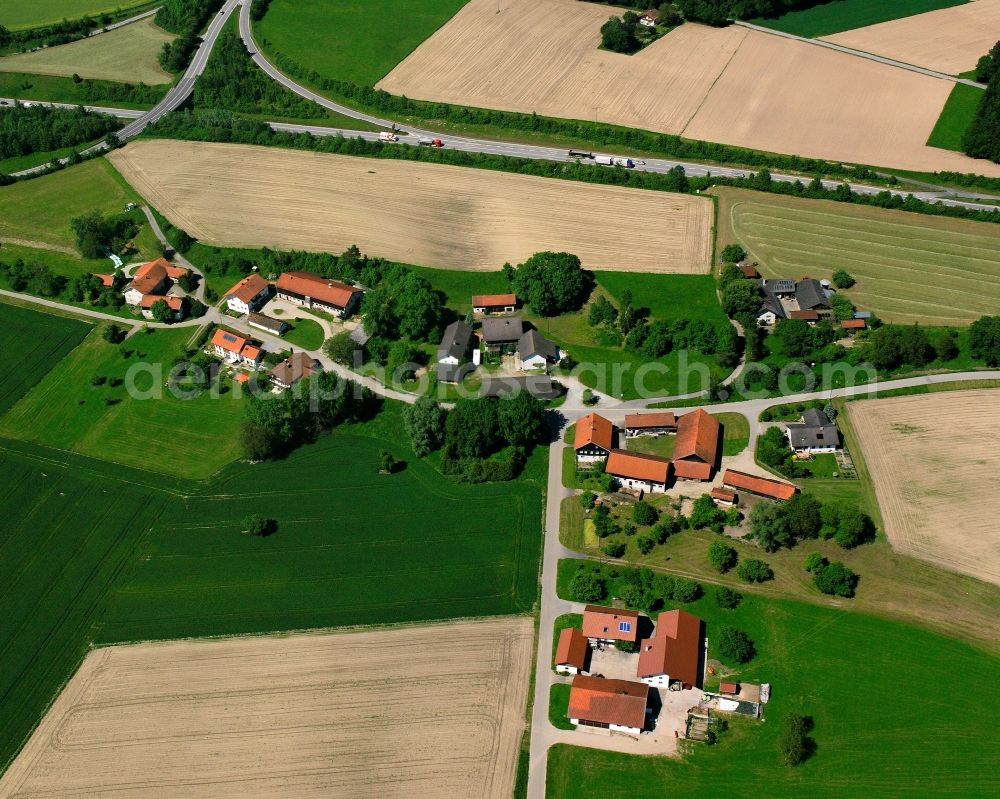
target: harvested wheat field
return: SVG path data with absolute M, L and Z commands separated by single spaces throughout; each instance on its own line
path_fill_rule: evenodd
M 340 252 L 352 244 L 373 255 L 412 264 L 472 271 L 496 270 L 505 262 L 516 263 L 543 249 L 574 252 L 588 269 L 689 274 L 709 272 L 713 207 L 707 198 L 400 160 L 374 159 L 241 145 L 153 140 L 134 142 L 108 156 L 131 184 L 173 223 L 209 244 Z
M 599 50 L 601 26 L 618 9 L 574 0 L 505 0 L 498 15 L 495 0 L 472 0 L 462 10 L 376 85 L 393 94 L 465 105 L 538 113 L 547 116 L 591 120 L 674 133 L 680 133 L 749 31 L 737 27 L 715 28 L 684 24 L 663 39 L 632 56 Z
M 874 484 L 886 531 L 894 549 L 940 566 L 1000 585 L 1000 532 L 996 521 L 1000 514 L 1000 494 L 996 490 L 996 477 L 1000 464 L 1000 390 L 976 389 L 851 402 L 846 406 Z
M 599 50 L 600 28 L 615 9 L 576 0 L 505 0 L 499 14 L 494 0 L 473 0 L 376 85 L 390 93 L 434 101 L 609 123 L 777 152 L 922 171 L 950 170 L 1000 176 L 1000 165 L 925 145 L 953 86 L 945 81 L 803 42 L 734 26 L 719 29 L 686 23 L 633 56 Z
M 114 796 L 120 799 L 210 799 L 346 797 L 507 799 L 512 793 L 529 680 L 533 630 L 531 618 L 522 617 L 369 631 L 149 644 L 101 649 L 89 654 L 0 783 L 0 798 Z
M 827 41 L 949 74 L 957 74 L 974 69 L 979 57 L 987 53 L 1000 36 L 1000 0 L 975 0 L 972 2 L 856 29 L 822 38 Z

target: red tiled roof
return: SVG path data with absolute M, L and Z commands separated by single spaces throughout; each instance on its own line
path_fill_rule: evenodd
M 582 630 L 585 637 L 633 642 L 637 641 L 639 613 L 633 610 L 613 608 L 593 605 L 587 605 L 584 610 Z M 627 624 L 628 629 L 621 629 L 622 624 Z
M 642 683 L 577 675 L 571 685 L 567 717 L 581 720 L 641 729 L 645 726 L 646 712 L 650 687 Z
M 284 272 L 279 277 L 276 283 L 277 290 L 308 297 L 314 300 L 343 309 L 347 307 L 354 295 L 360 293 L 361 290 L 341 282 L 328 279 L 312 273 L 300 271 Z
M 257 346 L 248 344 L 242 349 L 241 355 L 246 358 L 255 361 L 260 360 L 263 355 L 263 350 Z
M 713 499 L 718 499 L 727 502 L 733 502 L 736 498 L 736 494 L 734 491 L 724 488 L 716 487 L 711 490 L 710 495 Z
M 723 481 L 726 485 L 736 489 L 749 491 L 764 496 L 782 500 L 789 500 L 796 492 L 796 486 L 767 478 L 759 477 L 731 469 L 727 469 L 723 476 Z
M 612 451 L 608 458 L 605 471 L 613 476 L 666 484 L 669 477 L 671 462 L 667 459 L 656 456 L 616 449 Z
M 866 321 L 863 319 L 850 319 L 841 321 L 841 327 L 844 329 L 856 330 L 858 329 L 866 329 Z
M 138 291 L 142 294 L 151 294 L 167 277 L 167 273 L 163 264 L 165 262 L 162 258 L 155 261 L 144 264 L 137 268 L 134 273 L 129 287 Z
M 248 304 L 270 285 L 268 282 L 258 274 L 254 273 L 242 279 L 236 284 L 225 294 L 226 298 L 235 297 L 247 304 Z
M 728 694 L 736 694 L 738 691 L 738 684 L 734 682 L 728 682 L 724 681 L 720 683 L 720 692 Z
M 609 420 L 595 413 L 591 413 L 577 421 L 574 440 L 574 450 L 589 444 L 594 444 L 608 451 L 612 449 L 613 425 Z
M 146 294 L 140 299 L 140 307 L 144 309 L 150 309 L 158 300 L 164 300 L 171 309 L 176 312 L 180 310 L 182 303 L 181 298 L 176 296 L 150 295 Z
M 625 420 L 625 427 L 628 429 L 643 429 L 667 427 L 665 428 L 676 427 L 677 423 L 677 418 L 673 412 L 655 412 L 653 413 L 639 413 L 626 415 Z
M 558 641 L 555 661 L 556 665 L 570 665 L 580 670 L 584 669 L 589 647 L 588 641 L 579 628 L 571 627 L 562 630 Z
M 515 293 L 508 293 L 506 294 L 499 294 L 477 295 L 472 295 L 472 307 L 501 307 L 516 306 L 517 302 L 517 297 Z
M 666 674 L 672 679 L 694 686 L 699 682 L 699 664 L 702 645 L 701 619 L 680 609 L 661 613 L 658 619 L 654 637 L 642 642 L 640 649 L 637 676 L 643 678 Z
M 738 266 L 746 278 L 756 278 L 760 276 L 757 270 L 753 265 L 747 264 L 743 264 Z
M 680 416 L 673 455 L 675 461 L 695 458 L 711 466 L 716 460 L 720 427 L 719 421 L 700 408 Z
M 234 380 L 239 383 L 246 383 L 249 379 L 249 373 L 240 371 L 234 376 Z
M 713 465 L 696 461 L 682 460 L 674 460 L 673 467 L 675 476 L 682 479 L 709 480 L 711 476 Z
M 790 311 L 789 318 L 810 321 L 817 321 L 819 318 L 819 314 L 814 310 L 805 310 L 799 309 Z
M 248 342 L 245 338 L 222 328 L 217 328 L 211 341 L 212 345 L 237 354 L 241 352 Z
M 100 280 L 103 286 L 108 287 L 112 287 L 114 280 L 114 275 L 110 274 L 95 273 L 91 273 L 92 277 L 94 277 Z

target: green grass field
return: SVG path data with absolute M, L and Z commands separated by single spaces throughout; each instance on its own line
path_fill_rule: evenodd
M 98 158 L 37 178 L 6 187 L 0 194 L 0 240 L 24 243 L 34 242 L 36 246 L 75 252 L 75 240 L 69 225 L 72 218 L 91 210 L 98 210 L 106 214 L 122 213 L 127 202 L 141 201 L 138 195 L 124 185 L 105 158 Z
M 84 321 L 67 318 L 8 304 L 0 300 L 0 315 L 4 319 L 0 329 L 0 415 L 7 411 L 83 340 L 93 326 Z
M 255 25 L 255 34 L 263 50 L 284 54 L 309 70 L 314 70 L 324 77 L 350 81 L 360 85 L 374 85 L 465 5 L 466 0 L 388 0 L 379 4 L 377 13 L 366 0 L 274 0 L 264 19 Z
M 111 107 L 133 109 L 145 109 L 152 106 L 153 102 L 137 104 L 126 99 L 120 99 L 123 95 L 108 93 L 94 97 L 85 92 L 83 87 L 94 84 L 75 83 L 72 78 L 46 75 L 39 75 L 23 73 L 11 73 L 0 71 L 0 96 L 31 100 L 43 100 L 47 101 L 89 105 L 103 105 Z M 97 86 L 103 87 L 108 92 L 133 89 L 129 85 L 119 82 L 100 82 Z M 155 93 L 157 101 L 165 93 L 168 87 L 164 84 L 148 90 Z
M 0 420 L 0 435 L 178 477 L 207 478 L 239 455 L 239 429 L 244 417 L 244 407 L 235 390 L 214 398 L 205 393 L 192 400 L 177 399 L 164 385 L 174 358 L 182 354 L 194 328 L 139 333 L 117 346 L 106 343 L 97 329 Z M 133 384 L 141 391 L 159 392 L 161 399 L 134 397 L 127 391 L 129 370 L 138 370 Z M 91 380 L 95 375 L 126 380 L 122 386 L 92 385 Z M 104 398 L 112 399 L 116 404 L 107 405 Z
M 773 695 L 763 724 L 737 719 L 714 747 L 692 744 L 681 759 L 643 758 L 565 746 L 550 749 L 547 794 L 548 799 L 642 799 L 662 796 L 667 785 L 671 796 L 690 798 L 713 796 L 758 798 L 764 785 L 768 797 L 910 797 L 992 796 L 997 786 L 996 775 L 968 763 L 995 762 L 1000 755 L 1000 740 L 993 734 L 994 714 L 990 702 L 962 702 L 960 713 L 950 692 L 943 690 L 961 676 L 982 685 L 1000 677 L 1000 658 L 920 627 L 835 608 L 746 594 L 736 610 L 720 610 L 711 593 L 697 602 L 683 606 L 706 621 L 710 657 L 717 657 L 718 630 L 724 623 L 746 631 L 756 646 L 757 656 L 736 673 L 736 680 L 771 682 Z M 798 768 L 780 765 L 776 742 L 781 717 L 792 711 L 813 716 L 816 754 Z
M 818 37 L 830 35 L 844 31 L 963 4 L 968 0 L 894 0 L 890 2 L 873 2 L 869 0 L 837 0 L 808 8 L 789 12 L 779 17 L 770 19 L 759 18 L 751 21 L 772 29 L 806 37 Z
M 730 456 L 738 454 L 744 450 L 749 442 L 749 423 L 744 415 L 737 413 L 718 413 L 713 415 L 723 425 L 723 455 Z
M 567 730 L 572 730 L 576 729 L 574 725 L 570 723 L 566 715 L 568 709 L 570 690 L 570 685 L 563 683 L 557 683 L 550 686 L 549 720 L 552 725 L 558 729 Z
M 530 459 L 526 477 L 513 483 L 478 486 L 456 486 L 397 442 L 401 420 L 399 407 L 389 403 L 374 421 L 338 431 L 276 463 L 231 466 L 207 487 L 175 505 L 151 533 L 135 576 L 119 590 L 98 638 L 103 642 L 135 639 L 244 633 L 272 630 L 403 622 L 436 618 L 529 612 L 536 596 L 545 453 L 540 451 Z M 277 521 L 278 531 L 267 538 L 247 538 L 240 534 L 240 521 L 251 509 Z M 378 476 L 379 451 L 385 447 L 407 463 L 405 470 L 391 476 Z
M 963 152 L 963 141 L 965 133 L 975 117 L 980 102 L 985 92 L 981 89 L 965 84 L 956 83 L 943 108 L 940 116 L 926 143 L 930 146 L 959 152 Z
M 64 19 L 77 19 L 87 15 L 94 16 L 105 13 L 135 9 L 137 13 L 144 7 L 152 5 L 148 0 L 29 0 L 0 0 L 0 23 L 9 29 L 16 30 L 60 22 Z
M 719 189 L 718 246 L 739 241 L 750 253 L 765 277 L 800 277 L 829 278 L 836 269 L 846 269 L 858 283 L 845 293 L 859 308 L 869 309 L 886 321 L 935 325 L 965 325 L 985 314 L 995 313 L 1000 296 L 1000 226 L 832 202 L 763 194 L 745 190 Z
M 0 697 L 0 772 L 9 761 L 92 643 L 368 624 L 530 612 L 536 597 L 545 461 L 543 451 L 531 458 L 526 477 L 511 484 L 457 487 L 397 443 L 400 408 L 390 405 L 372 422 L 340 430 L 280 461 L 261 465 L 234 465 L 209 485 L 193 483 L 20 442 L 0 439 L 0 548 L 0 612 L 5 620 L 0 631 Z M 252 509 L 278 520 L 278 531 L 267 538 L 248 538 L 239 533 L 241 519 Z M 384 447 L 410 463 L 391 478 L 377 476 L 378 452 Z M 177 444 L 162 455 L 193 463 L 199 456 Z M 139 430 L 149 417 L 134 420 Z M 362 500 L 367 512 L 356 513 Z
M 0 585 L 0 613 L 5 621 L 0 627 L 0 698 L 0 773 L 4 770 L 58 691 L 75 670 L 91 642 L 94 622 L 103 613 L 109 589 L 122 575 L 134 549 L 166 505 L 167 496 L 130 483 L 128 473 L 110 469 L 93 471 L 94 462 L 0 440 L 0 514 L 4 520 L 0 527 Z
M 171 83 L 174 77 L 160 68 L 157 58 L 162 45 L 175 37 L 157 26 L 148 18 L 99 35 L 62 45 L 0 58 L 0 71 L 52 75 L 70 77 L 74 74 L 87 78 L 153 85 Z
M 308 319 L 291 319 L 286 320 L 292 327 L 284 333 L 282 338 L 290 344 L 302 349 L 313 351 L 320 349 L 324 341 L 325 336 L 323 328 L 318 322 Z

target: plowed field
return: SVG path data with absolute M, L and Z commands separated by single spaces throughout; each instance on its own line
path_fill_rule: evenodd
M 241 799 L 345 797 L 506 799 L 511 795 L 529 679 L 533 629 L 531 619 L 523 617 L 350 633 L 179 642 L 107 648 L 91 652 L 0 783 L 0 797 L 44 796 L 49 797 L 113 796 L 123 799 Z
M 852 402 L 847 408 L 873 480 L 888 536 L 895 550 L 918 557 L 940 567 L 970 575 L 1000 585 L 1000 536 L 996 521 L 1000 513 L 1000 495 L 995 489 L 1000 457 L 1000 391 L 981 389 Z
M 464 270 L 497 270 L 505 262 L 518 263 L 539 250 L 564 250 L 578 255 L 586 268 L 615 271 L 679 273 L 708 273 L 711 249 L 712 205 L 706 198 L 409 161 L 363 158 L 241 145 L 154 140 L 132 143 L 108 156 L 134 187 L 172 222 L 208 244 L 340 252 L 352 244 L 373 255 L 412 264 Z
M 896 60 L 955 75 L 973 69 L 979 57 L 987 53 L 1000 36 L 1000 0 L 977 0 L 969 3 L 868 26 L 825 37 L 829 41 Z

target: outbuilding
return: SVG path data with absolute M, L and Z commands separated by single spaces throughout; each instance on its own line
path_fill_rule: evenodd
M 665 493 L 671 470 L 671 461 L 661 457 L 616 449 L 611 451 L 605 469 L 606 473 L 616 477 L 621 485 L 627 488 L 648 493 Z
M 473 312 L 477 314 L 487 314 L 512 313 L 516 310 L 517 304 L 517 296 L 513 293 L 507 293 L 504 294 L 472 295 L 472 302 Z
M 592 677 L 577 674 L 571 685 L 567 716 L 572 724 L 608 729 L 612 732 L 620 732 L 638 736 L 645 727 L 649 708 L 649 685 L 623 680 Z
M 278 298 L 308 308 L 318 308 L 339 317 L 344 317 L 351 313 L 363 295 L 363 290 L 339 281 L 328 279 L 316 274 L 303 271 L 289 271 L 281 274 L 275 284 Z
M 677 418 L 673 412 L 653 412 L 649 413 L 638 413 L 625 415 L 625 433 L 627 439 L 642 435 L 658 435 L 668 433 L 675 433 L 677 429 Z
M 579 628 L 571 627 L 562 630 L 558 640 L 555 663 L 556 672 L 574 674 L 585 671 L 588 657 L 590 650 L 588 640 Z

